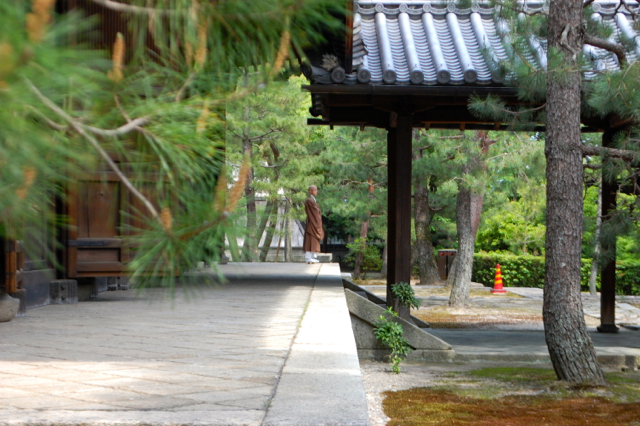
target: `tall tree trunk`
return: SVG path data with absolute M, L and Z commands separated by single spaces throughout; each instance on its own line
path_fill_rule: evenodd
M 364 260 L 364 251 L 366 248 L 366 242 L 370 220 L 370 213 L 368 213 L 366 218 L 361 225 L 360 234 L 360 239 L 362 239 L 362 246 L 360 251 L 356 257 L 353 275 L 354 279 L 359 279 L 362 273 L 362 269 Z
M 285 199 L 284 215 L 285 225 L 285 262 L 291 262 L 292 260 L 292 222 L 289 216 L 289 200 Z
M 265 240 L 262 246 L 259 257 L 260 262 L 265 262 L 272 243 L 276 228 L 277 222 L 278 222 L 277 217 L 277 212 L 275 220 L 269 220 L 268 225 L 266 229 L 266 233 Z
M 381 277 L 382 279 L 386 279 L 387 275 L 388 265 L 388 243 L 387 245 L 386 241 L 383 249 L 382 258 Z
M 616 233 L 609 225 L 616 210 L 618 185 L 617 178 L 606 173 L 605 167 L 609 161 L 609 156 L 605 155 L 603 159 L 602 180 L 602 204 L 600 214 L 603 220 L 603 231 L 600 236 L 602 265 L 600 269 L 601 293 L 601 313 L 600 317 L 601 323 L 596 329 L 602 333 L 616 333 L 619 329 L 615 324 L 616 263 L 617 241 Z M 620 130 L 606 129 L 602 136 L 602 147 L 613 147 L 616 135 Z
M 472 194 L 470 190 L 462 185 L 461 186 L 457 196 L 456 211 L 456 221 L 458 236 L 458 248 L 455 263 L 457 263 L 453 274 L 452 287 L 449 301 L 449 305 L 454 306 L 461 306 L 465 304 L 468 298 L 470 288 L 475 240 L 472 223 Z
M 598 267 L 601 244 L 600 241 L 600 235 L 602 227 L 602 218 L 601 214 L 602 206 L 602 181 L 598 187 L 597 209 L 596 216 L 596 223 L 594 239 L 594 244 L 595 244 L 589 281 L 589 289 L 591 295 L 597 295 L 596 283 L 599 267 Z
M 255 242 L 256 236 L 256 225 L 257 221 L 256 212 L 255 191 L 253 187 L 254 169 L 252 165 L 247 175 L 245 190 L 247 216 L 246 231 L 242 253 L 243 261 L 252 262 L 255 256 L 257 242 Z M 253 157 L 252 142 L 250 138 L 250 127 L 247 126 L 243 132 L 242 148 L 244 156 L 251 161 Z M 244 110 L 244 117 L 245 121 L 249 121 L 250 115 L 250 109 L 247 105 Z
M 256 247 L 256 226 L 257 218 L 256 211 L 255 192 L 252 184 L 253 180 L 253 168 L 250 168 L 247 178 L 247 183 L 245 189 L 245 195 L 247 202 L 247 217 L 246 230 L 243 250 L 243 261 L 252 262 L 255 257 Z
M 414 184 L 414 215 L 415 219 L 414 223 L 416 236 L 415 249 L 415 254 L 418 265 L 420 281 L 420 285 L 433 285 L 441 283 L 435 258 L 431 235 L 430 227 L 432 216 L 429 206 L 428 191 L 428 187 L 418 178 Z
M 550 4 L 548 30 L 549 57 L 556 51 L 559 57 L 548 60 L 549 70 L 547 77 L 547 129 L 545 142 L 547 189 L 547 228 L 543 318 L 546 341 L 553 366 L 558 378 L 573 383 L 585 383 L 604 385 L 606 381 L 598 364 L 592 342 L 585 325 L 580 289 L 581 246 L 583 209 L 583 175 L 580 124 L 580 92 L 581 76 L 576 59 L 583 46 L 582 22 L 583 0 L 552 0 Z
M 261 216 L 261 220 L 256 229 L 256 243 L 259 247 L 260 242 L 270 220 L 273 212 L 273 208 L 275 204 L 273 200 L 267 200 L 264 211 Z

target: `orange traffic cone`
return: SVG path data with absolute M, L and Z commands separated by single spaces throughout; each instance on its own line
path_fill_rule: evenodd
M 491 293 L 496 294 L 503 294 L 508 292 L 503 288 L 503 284 L 501 271 L 500 266 L 501 265 L 497 264 L 496 269 L 494 284 L 494 288 L 491 291 Z

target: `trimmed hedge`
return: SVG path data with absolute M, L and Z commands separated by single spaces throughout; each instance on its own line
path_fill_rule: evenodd
M 618 261 L 616 264 L 616 289 L 618 294 L 631 295 L 640 295 L 640 261 Z
M 503 286 L 508 287 L 524 287 L 543 288 L 545 261 L 544 256 L 522 255 L 517 255 L 506 253 L 476 253 L 474 257 L 474 262 L 472 276 L 472 281 L 481 283 L 486 286 L 493 287 L 494 283 L 496 264 L 500 264 L 503 280 Z M 617 261 L 616 266 L 616 285 L 618 294 L 633 295 L 640 295 L 640 261 Z M 592 259 L 582 259 L 581 276 L 581 283 L 582 291 L 587 291 Z M 596 287 L 600 289 L 599 276 Z

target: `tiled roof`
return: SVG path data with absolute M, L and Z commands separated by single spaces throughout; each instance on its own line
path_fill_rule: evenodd
M 352 60 L 352 73 L 348 74 L 341 69 L 330 73 L 319 68 L 314 68 L 313 81 L 319 83 L 410 85 L 504 85 L 504 79 L 499 70 L 499 62 L 508 60 L 507 49 L 511 48 L 508 23 L 500 18 L 497 10 L 486 3 L 473 3 L 470 8 L 460 9 L 455 4 L 442 1 L 392 0 L 354 0 Z M 616 2 L 596 0 L 591 18 L 613 28 L 612 41 L 623 39 L 634 39 L 638 36 L 631 25 L 632 19 L 631 14 Z M 584 50 L 586 57 L 591 59 L 592 67 L 584 72 L 587 78 L 592 78 L 598 71 L 619 69 L 617 58 L 605 50 L 585 45 Z M 528 46 L 524 55 L 530 63 L 539 68 L 546 68 L 546 40 L 540 40 L 532 36 L 528 40 Z M 541 1 L 520 3 L 527 14 L 547 9 Z M 635 61 L 640 55 L 640 42 L 637 47 L 627 52 L 629 62 Z M 632 8 L 638 11 L 638 6 L 634 1 Z M 520 17 L 524 20 L 525 14 L 521 13 Z

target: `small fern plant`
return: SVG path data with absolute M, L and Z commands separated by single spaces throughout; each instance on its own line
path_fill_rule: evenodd
M 374 333 L 377 339 L 386 347 L 391 350 L 389 361 L 393 372 L 399 375 L 400 369 L 400 363 L 408 354 L 412 349 L 404 337 L 404 331 L 401 324 L 392 319 L 399 315 L 390 307 L 384 312 L 390 316 L 381 315 L 374 325 Z
M 409 308 L 410 309 L 412 308 L 417 309 L 420 305 L 420 300 L 415 297 L 414 289 L 410 286 L 412 285 L 402 282 L 391 285 L 392 294 L 398 299 L 400 304 Z

